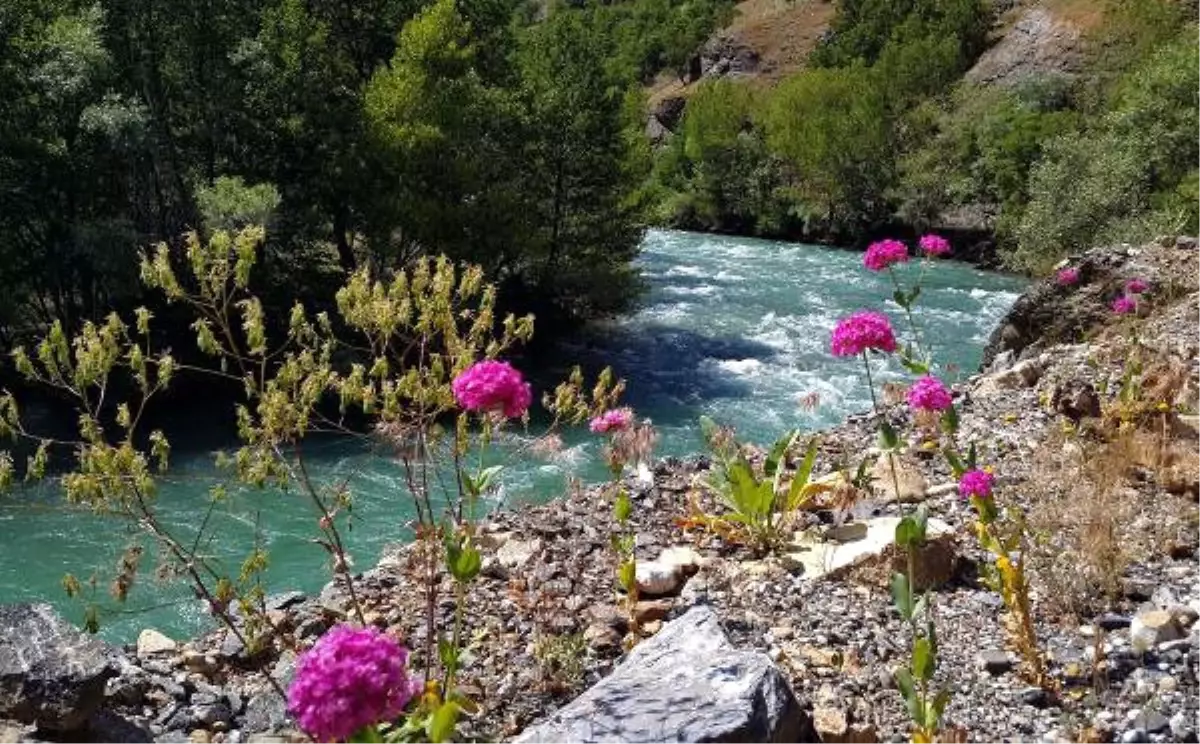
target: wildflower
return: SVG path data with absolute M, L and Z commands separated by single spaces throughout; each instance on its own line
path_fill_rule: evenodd
M 951 248 L 950 243 L 944 238 L 935 234 L 928 234 L 921 237 L 919 241 L 919 248 L 928 256 L 941 256 L 951 253 Z
M 947 409 L 952 403 L 951 393 L 940 380 L 935 377 L 926 375 L 915 382 L 908 391 L 907 399 L 910 406 L 915 410 L 934 411 L 941 411 Z
M 476 412 L 499 411 L 507 418 L 520 417 L 525 413 L 532 401 L 531 389 L 519 372 L 506 362 L 490 360 L 484 360 L 473 365 L 458 375 L 451 384 L 456 401 L 466 410 Z
M 1128 294 L 1141 294 L 1145 292 L 1149 289 L 1149 283 L 1143 279 L 1139 278 L 1130 279 L 1126 284 L 1125 289 Z
M 863 261 L 865 267 L 872 271 L 882 271 L 896 263 L 907 262 L 909 259 L 907 247 L 900 241 L 889 239 L 872 243 L 868 248 Z
M 420 692 L 421 684 L 407 675 L 407 650 L 391 637 L 375 629 L 358 629 L 341 624 L 328 632 L 298 660 L 295 678 L 288 692 L 288 707 L 303 730 L 318 741 L 346 740 L 364 728 L 399 717 L 409 700 Z
M 608 411 L 603 414 L 592 419 L 589 428 L 593 433 L 604 434 L 625 430 L 630 426 L 633 420 L 633 414 L 630 408 L 622 408 Z
M 840 357 L 854 356 L 871 349 L 890 353 L 896 351 L 896 341 L 893 330 L 887 317 L 880 313 L 868 311 L 858 311 L 840 320 L 832 333 L 831 350 L 834 355 Z
M 958 486 L 959 494 L 965 498 L 974 496 L 983 499 L 990 497 L 992 493 L 992 484 L 995 477 L 989 472 L 977 469 L 968 471 L 961 476 Z
M 1128 295 L 1123 295 L 1112 302 L 1111 308 L 1114 313 L 1121 314 L 1126 314 L 1135 313 L 1137 308 L 1137 303 L 1135 299 Z
M 1079 271 L 1075 268 L 1068 267 L 1057 272 L 1056 279 L 1056 283 L 1061 286 L 1070 286 L 1076 284 L 1079 280 Z

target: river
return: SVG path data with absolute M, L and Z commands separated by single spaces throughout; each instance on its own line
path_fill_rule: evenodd
M 886 277 L 863 270 L 860 254 L 801 244 L 655 230 L 648 233 L 639 263 L 650 288 L 639 313 L 598 327 L 561 345 L 561 369 L 540 370 L 533 379 L 549 380 L 572 363 L 609 364 L 629 382 L 628 402 L 660 431 L 658 454 L 689 454 L 701 449 L 696 419 L 703 414 L 736 428 L 742 438 L 767 443 L 788 428 L 819 429 L 871 405 L 861 363 L 833 358 L 828 352 L 829 334 L 837 318 L 860 308 L 886 309 L 900 331 L 902 317 L 895 305 L 882 303 L 892 292 Z M 64 506 L 55 485 L 48 483 L 0 498 L 0 602 L 49 600 L 75 622 L 83 619 L 80 602 L 66 598 L 59 582 L 68 571 L 85 580 L 96 569 L 108 577 L 123 548 L 138 538 L 116 521 Z M 270 550 L 270 588 L 315 591 L 329 578 L 322 550 L 311 542 L 317 527 L 308 505 L 296 494 L 232 489 L 233 497 L 213 513 L 209 532 L 215 537 L 201 549 L 235 566 L 257 534 Z M 949 260 L 929 264 L 916 316 L 939 361 L 966 376 L 977 367 L 986 338 L 1023 289 L 1025 281 Z M 326 481 L 347 479 L 356 501 L 348 545 L 359 569 L 371 566 L 385 544 L 405 538 L 403 524 L 410 516 L 399 465 L 384 456 L 339 442 L 323 442 L 309 449 L 313 471 Z M 142 627 L 153 627 L 181 638 L 204 628 L 208 620 L 180 582 L 155 578 L 156 555 L 149 549 L 129 602 L 102 614 L 102 636 L 115 641 L 131 641 Z M 503 477 L 504 501 L 544 500 L 562 492 L 569 477 L 598 481 L 604 474 L 597 441 L 585 432 L 568 432 L 557 455 L 510 462 Z M 158 496 L 163 517 L 186 533 L 205 515 L 207 490 L 220 479 L 207 452 L 177 453 Z M 902 379 L 899 366 L 880 369 L 877 380 Z M 915 260 L 900 272 L 910 281 L 922 269 Z M 106 599 L 107 585 L 97 585 L 97 598 Z

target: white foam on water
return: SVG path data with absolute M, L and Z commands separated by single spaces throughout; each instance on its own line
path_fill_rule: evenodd
M 750 375 L 760 372 L 764 367 L 763 362 L 757 359 L 749 358 L 747 359 L 732 359 L 718 360 L 715 365 L 725 371 L 740 375 Z

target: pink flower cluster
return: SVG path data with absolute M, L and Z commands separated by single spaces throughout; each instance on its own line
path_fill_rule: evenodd
M 462 372 L 453 381 L 452 390 L 456 400 L 464 409 L 474 412 L 500 411 L 506 418 L 517 418 L 524 414 L 532 402 L 531 388 L 524 380 L 520 372 L 506 362 L 491 360 L 486 360 L 477 363 Z
M 1119 314 L 1128 314 L 1135 313 L 1137 309 L 1137 302 L 1135 298 L 1129 295 L 1122 295 L 1113 301 L 1111 308 L 1114 313 Z
M 1056 283 L 1061 286 L 1071 286 L 1075 284 L 1079 281 L 1079 272 L 1077 268 L 1068 267 L 1057 272 L 1056 279 Z
M 872 271 L 882 271 L 894 264 L 909 261 L 908 249 L 902 242 L 892 239 L 888 239 L 870 244 L 862 262 L 866 268 Z
M 987 471 L 975 469 L 966 472 L 961 476 L 958 486 L 959 493 L 965 499 L 973 496 L 983 499 L 991 497 L 994 476 Z
M 951 253 L 951 248 L 950 244 L 944 237 L 934 234 L 928 234 L 921 237 L 919 241 L 919 248 L 928 256 L 941 256 Z
M 589 428 L 593 433 L 602 434 L 627 430 L 632 423 L 633 419 L 633 411 L 627 407 L 608 411 L 601 415 L 593 418 L 590 423 Z
M 887 317 L 880 313 L 868 311 L 858 311 L 839 321 L 832 334 L 831 349 L 833 355 L 840 357 L 855 356 L 869 349 L 891 353 L 895 351 L 897 346 L 893 330 Z
M 1130 294 L 1141 294 L 1149 290 L 1149 284 L 1146 280 L 1139 278 L 1135 278 L 1127 281 L 1125 288 L 1126 292 Z
M 407 650 L 392 638 L 375 629 L 359 629 L 341 624 L 329 631 L 299 659 L 295 678 L 288 691 L 288 707 L 303 730 L 318 741 L 335 741 L 346 740 L 366 727 L 399 717 L 410 699 L 421 691 L 420 681 L 408 678 L 407 669 Z
M 907 399 L 910 406 L 915 410 L 934 411 L 942 411 L 950 407 L 952 403 L 952 397 L 950 392 L 940 380 L 935 377 L 926 375 L 915 382 L 908 391 Z

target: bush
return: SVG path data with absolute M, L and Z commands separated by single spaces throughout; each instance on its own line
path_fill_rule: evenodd
M 1186 198 L 1195 191 L 1197 152 L 1195 133 L 1198 127 L 1197 46 L 1194 26 L 1122 78 L 1116 89 L 1110 110 L 1092 129 L 1059 137 L 1048 145 L 1045 157 L 1034 166 L 1030 178 L 1030 202 L 1016 230 L 1017 246 L 1005 258 L 1013 268 L 1042 273 L 1066 255 L 1104 241 L 1145 238 L 1157 232 L 1196 231 L 1195 202 Z

